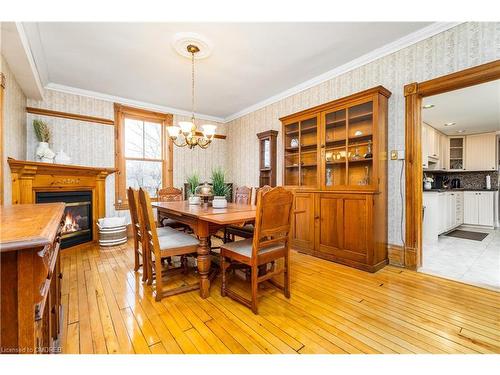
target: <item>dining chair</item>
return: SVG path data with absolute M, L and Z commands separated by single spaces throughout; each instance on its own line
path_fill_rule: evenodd
M 164 289 L 164 284 L 163 275 L 167 277 L 172 273 L 176 271 L 183 271 L 186 269 L 185 264 L 186 256 L 196 254 L 199 243 L 198 239 L 186 233 L 174 230 L 170 228 L 170 234 L 163 236 L 158 236 L 158 231 L 155 224 L 151 202 L 148 192 L 140 188 L 139 193 L 139 199 L 144 225 L 144 241 L 146 250 L 148 254 L 147 258 L 148 276 L 150 280 L 155 279 L 155 300 L 158 301 L 165 297 L 197 289 L 199 288 L 199 282 L 170 289 Z M 172 268 L 168 264 L 164 273 L 162 261 L 161 260 L 167 258 L 181 255 L 181 267 Z
M 282 187 L 271 188 L 260 189 L 257 196 L 257 203 L 254 234 L 252 238 L 239 241 L 226 243 L 221 246 L 221 260 L 222 282 L 221 292 L 222 296 L 228 296 L 250 308 L 254 313 L 258 315 L 258 285 L 267 280 L 274 286 L 283 291 L 286 298 L 290 298 L 289 249 L 289 237 L 293 199 L 293 194 Z M 237 264 L 243 264 L 251 268 L 251 300 L 246 299 L 228 287 L 227 278 L 227 271 Z M 281 285 L 271 278 L 284 273 L 284 284 Z M 271 269 L 259 275 L 259 267 L 267 265 L 271 263 Z M 284 259 L 283 267 L 278 267 L 277 260 Z
M 178 189 L 174 187 L 163 188 L 158 190 L 158 201 L 162 202 L 183 201 L 183 195 L 182 190 Z M 185 224 L 166 217 L 158 217 L 159 222 L 163 227 L 168 226 L 176 229 L 189 230 L 190 228 Z
M 234 241 L 236 236 L 243 238 L 252 238 L 254 230 L 254 223 L 239 223 L 241 224 L 230 225 L 225 228 L 224 243 Z M 235 198 L 235 203 L 252 204 L 252 188 L 243 186 L 237 188 Z M 256 197 L 260 189 L 264 188 L 266 189 L 271 187 L 267 185 L 263 185 L 265 186 L 256 189 Z M 238 197 L 238 190 L 242 189 L 241 193 Z M 236 201 L 237 197 L 239 201 Z
M 130 187 L 127 190 L 127 195 L 130 214 L 132 227 L 134 248 L 134 271 L 137 272 L 141 266 L 143 269 L 142 282 L 148 281 L 148 267 L 144 266 L 147 264 L 147 252 L 144 251 L 145 247 L 142 234 L 144 231 L 144 224 L 140 213 L 139 198 L 139 191 Z M 161 236 L 172 234 L 174 229 L 167 227 L 158 228 L 158 235 Z

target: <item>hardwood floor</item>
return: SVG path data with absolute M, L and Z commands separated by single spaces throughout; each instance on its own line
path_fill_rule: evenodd
M 134 273 L 131 243 L 114 250 L 100 251 L 98 246 L 90 245 L 62 251 L 61 257 L 63 273 L 62 287 L 63 319 L 62 345 L 64 353 L 351 353 L 500 353 L 500 293 L 389 266 L 374 274 L 368 273 L 294 252 L 291 257 L 292 297 L 288 301 L 278 290 L 265 286 L 260 292 L 259 315 L 255 316 L 249 309 L 231 300 L 220 296 L 220 276 L 212 287 L 210 297 L 203 301 L 196 291 L 164 299 L 161 303 L 155 302 L 150 287 L 142 283 L 140 273 Z M 238 279 L 235 288 L 247 291 L 250 287 Z M 179 278 L 175 283 L 184 282 Z

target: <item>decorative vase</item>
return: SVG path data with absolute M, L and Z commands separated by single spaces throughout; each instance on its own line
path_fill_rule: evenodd
M 297 148 L 299 146 L 299 142 L 298 139 L 295 138 L 291 139 L 290 146 L 290 147 L 295 148 Z
M 215 208 L 226 208 L 228 203 L 226 197 L 224 196 L 214 196 L 214 198 L 212 202 L 212 207 Z
M 53 163 L 53 161 L 55 154 L 52 150 L 50 150 L 48 142 L 39 142 L 39 144 L 36 150 L 36 154 L 40 161 L 46 163 Z
M 201 204 L 201 200 L 199 196 L 195 196 L 193 195 L 188 198 L 188 203 L 191 205 L 199 205 Z
M 71 164 L 71 158 L 62 150 L 60 150 L 56 155 L 54 159 L 55 163 L 60 164 Z
M 432 188 L 432 183 L 430 182 L 424 182 L 424 189 L 427 190 L 431 190 Z

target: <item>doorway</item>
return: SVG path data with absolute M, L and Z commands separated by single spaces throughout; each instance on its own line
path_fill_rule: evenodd
M 500 79 L 500 60 L 427 81 L 419 83 L 415 82 L 404 87 L 406 118 L 405 132 L 406 136 L 405 146 L 406 150 L 405 179 L 406 183 L 405 192 L 405 243 L 404 250 L 405 267 L 416 270 L 422 267 L 423 259 L 422 247 L 423 239 L 423 221 L 424 217 L 423 206 L 423 195 L 422 191 L 423 185 L 422 130 L 422 108 L 425 98 L 444 93 Z

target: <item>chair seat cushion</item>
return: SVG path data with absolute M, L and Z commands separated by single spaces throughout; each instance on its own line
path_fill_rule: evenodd
M 167 235 L 172 235 L 177 233 L 181 233 L 179 231 L 170 227 L 158 227 L 157 229 L 157 233 L 158 237 L 161 237 Z
M 159 239 L 160 250 L 166 250 L 191 246 L 198 246 L 200 242 L 196 238 L 188 234 L 174 230 L 175 233 L 168 234 L 163 236 L 159 236 L 158 241 Z
M 252 243 L 253 239 L 249 239 L 226 243 L 220 247 L 223 250 L 228 250 L 234 253 L 242 255 L 246 257 L 251 258 L 252 254 Z M 283 249 L 284 245 L 282 244 L 273 244 L 259 251 L 259 255 L 276 250 Z

